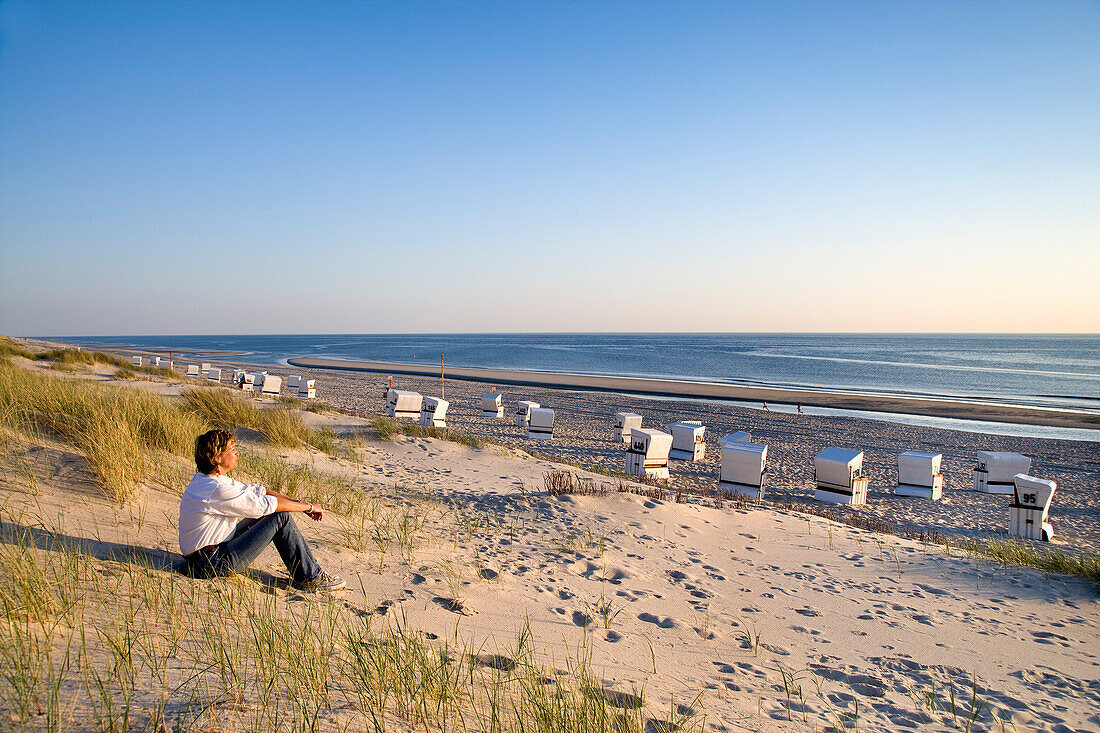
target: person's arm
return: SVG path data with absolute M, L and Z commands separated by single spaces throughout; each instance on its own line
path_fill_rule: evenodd
M 277 501 L 275 512 L 300 512 L 304 513 L 312 519 L 320 522 L 323 518 L 323 510 L 322 505 L 299 501 L 277 492 L 266 490 L 267 495 L 274 497 Z

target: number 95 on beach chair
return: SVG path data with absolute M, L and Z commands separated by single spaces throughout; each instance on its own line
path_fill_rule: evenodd
M 1014 491 L 1015 501 L 1010 508 L 1009 535 L 1045 541 L 1050 541 L 1053 536 L 1053 529 L 1048 521 L 1051 502 L 1056 489 L 1056 483 L 1021 473 L 1014 476 Z

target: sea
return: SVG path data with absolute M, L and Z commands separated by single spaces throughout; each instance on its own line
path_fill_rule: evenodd
M 113 345 L 174 350 L 182 355 L 229 351 L 235 360 L 283 366 L 290 357 L 312 357 L 434 365 L 442 361 L 449 366 L 643 377 L 889 395 L 962 398 L 985 402 L 1063 409 L 1100 414 L 1100 335 L 896 334 L 624 333 L 510 333 L 502 334 L 395 334 L 120 336 L 51 338 L 94 348 Z

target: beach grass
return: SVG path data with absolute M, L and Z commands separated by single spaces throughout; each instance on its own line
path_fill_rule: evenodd
M 150 455 L 160 451 L 187 458 L 193 454 L 194 438 L 212 426 L 234 427 L 239 424 L 259 431 L 272 446 L 297 447 L 304 443 L 331 454 L 335 451 L 335 436 L 329 431 L 314 430 L 304 426 L 297 415 L 283 408 L 263 410 L 223 389 L 188 389 L 181 404 L 155 394 L 127 388 L 54 377 L 18 367 L 10 362 L 0 362 L 0 426 L 33 438 L 44 432 L 79 448 L 107 495 L 120 504 L 133 498 L 137 484 L 151 472 Z
M 1100 582 L 1100 556 L 1089 553 L 1074 556 L 1055 546 L 1038 547 L 1028 543 L 1011 539 L 993 538 L 985 541 L 965 540 L 953 543 L 953 546 L 972 556 L 982 557 L 1005 566 L 1011 565 L 1035 568 L 1047 572 L 1080 577 Z
M 365 730 L 380 733 L 417 729 L 447 733 L 476 730 L 510 733 L 639 733 L 655 729 L 690 731 L 700 729 L 701 718 L 671 711 L 666 720 L 647 715 L 643 690 L 616 691 L 593 669 L 586 649 L 577 649 L 564 672 L 537 654 L 528 628 L 521 626 L 512 645 L 485 653 L 484 642 L 433 640 L 411 626 L 400 612 L 381 619 L 345 601 L 323 597 L 306 604 L 290 604 L 244 575 L 198 582 L 145 563 L 105 561 L 68 547 L 62 535 L 51 534 L 50 549 L 42 549 L 23 527 L 27 519 L 0 518 L 0 531 L 9 541 L 0 546 L 0 708 L 14 730 Z
M 261 409 L 252 401 L 225 388 L 201 386 L 185 390 L 182 396 L 184 408 L 216 427 L 232 431 L 238 425 L 258 431 L 271 445 L 281 447 L 297 447 L 304 443 L 330 455 L 335 455 L 336 435 L 329 430 L 314 430 L 303 424 L 300 417 L 290 409 L 282 405 L 268 409 Z
M 0 364 L 0 424 L 33 437 L 43 430 L 75 446 L 86 456 L 93 471 L 109 496 L 120 504 L 132 498 L 136 484 L 145 475 L 147 451 L 160 450 L 183 456 L 192 453 L 194 436 L 203 431 L 204 423 L 179 409 L 163 398 L 140 391 L 53 377 L 29 371 L 10 364 Z

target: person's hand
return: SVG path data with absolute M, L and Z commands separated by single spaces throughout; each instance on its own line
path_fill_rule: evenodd
M 311 504 L 311 509 L 303 512 L 308 516 L 315 521 L 321 521 L 323 518 L 323 507 L 317 504 Z

